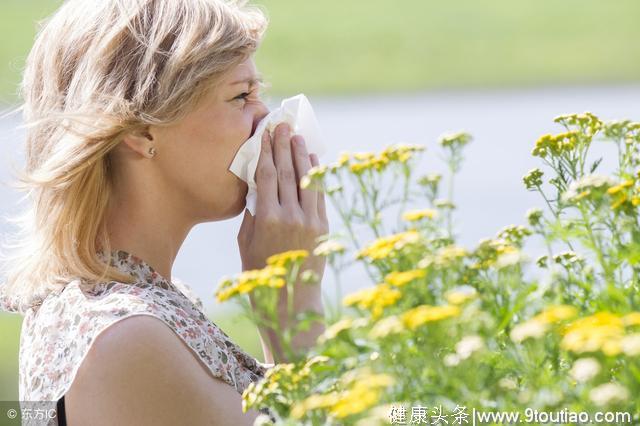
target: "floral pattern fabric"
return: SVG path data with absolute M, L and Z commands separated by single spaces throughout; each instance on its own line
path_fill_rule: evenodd
M 213 376 L 221 379 L 241 393 L 252 382 L 261 379 L 272 364 L 261 363 L 241 349 L 216 325 L 204 315 L 202 302 L 189 286 L 177 279 L 170 282 L 139 257 L 121 250 L 111 252 L 110 264 L 138 279 L 135 284 L 129 284 L 112 281 L 86 286 L 78 279 L 70 282 L 60 290 L 50 293 L 39 303 L 25 311 L 20 340 L 19 365 L 19 401 L 49 401 L 54 409 L 56 403 L 68 390 L 80 365 L 96 337 L 109 326 L 120 320 L 136 315 L 149 315 L 160 319 L 172 329 L 191 349 L 209 369 Z M 11 311 L 11 303 L 0 301 L 0 307 Z M 265 409 L 263 413 L 269 415 L 275 421 L 271 412 Z M 99 256 L 106 262 L 106 256 L 100 251 Z M 53 418 L 49 425 L 57 425 L 57 420 Z

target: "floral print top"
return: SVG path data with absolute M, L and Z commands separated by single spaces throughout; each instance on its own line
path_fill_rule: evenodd
M 120 320 L 136 315 L 149 315 L 160 319 L 171 328 L 206 365 L 213 376 L 221 379 L 242 393 L 249 383 L 261 379 L 272 364 L 261 363 L 241 349 L 216 325 L 204 315 L 202 302 L 188 285 L 175 278 L 171 283 L 139 257 L 121 250 L 111 252 L 110 264 L 138 279 L 134 285 L 114 281 L 99 283 L 93 286 L 80 286 L 80 280 L 71 281 L 60 290 L 50 293 L 38 303 L 25 311 L 20 338 L 19 365 L 19 401 L 48 401 L 55 409 L 55 404 L 68 390 L 80 365 L 96 337 L 106 328 Z M 18 312 L 16 307 L 0 298 L 0 309 Z M 261 411 L 275 421 L 273 415 L 267 408 Z M 57 426 L 58 422 L 54 417 L 48 424 Z M 98 251 L 98 256 L 106 262 L 105 254 Z

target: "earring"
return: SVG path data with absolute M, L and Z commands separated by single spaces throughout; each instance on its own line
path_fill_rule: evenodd
M 156 153 L 156 151 L 155 147 L 150 147 L 148 151 L 149 155 L 151 155 L 151 157 L 154 157 Z

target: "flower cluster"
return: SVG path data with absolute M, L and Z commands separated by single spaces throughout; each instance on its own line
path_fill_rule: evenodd
M 215 295 L 218 302 L 222 302 L 241 294 L 246 294 L 251 292 L 258 287 L 279 288 L 283 287 L 286 283 L 285 278 L 288 270 L 282 266 L 268 265 L 264 268 L 244 271 L 234 278 L 225 277 L 221 281 Z
M 562 201 L 575 203 L 585 199 L 595 202 L 601 200 L 606 193 L 608 189 L 616 185 L 616 181 L 611 177 L 594 173 L 584 176 L 570 184 L 566 192 L 562 193 Z
M 389 165 L 394 163 L 403 164 L 407 163 L 417 153 L 425 150 L 425 146 L 414 144 L 395 144 L 387 147 L 381 153 L 377 155 L 371 152 L 358 152 L 354 153 L 342 152 L 341 153 L 336 163 L 330 164 L 329 169 L 334 173 L 345 166 L 349 171 L 356 175 L 361 174 L 367 170 L 379 172 L 384 171 Z
M 320 409 L 326 409 L 331 416 L 338 418 L 343 418 L 353 414 L 359 413 L 376 404 L 380 398 L 382 390 L 394 384 L 394 378 L 387 374 L 374 374 L 368 366 L 357 370 L 346 373 L 340 379 L 340 390 L 335 390 L 325 394 L 314 394 L 295 404 L 291 410 L 291 418 L 298 419 L 311 410 Z
M 537 338 L 542 336 L 546 333 L 550 326 L 559 322 L 575 317 L 577 313 L 577 309 L 571 306 L 565 305 L 559 305 L 555 306 L 550 306 L 543 311 L 527 321 L 517 325 L 512 330 L 510 335 L 513 342 L 521 342 L 529 338 Z
M 593 136 L 602 129 L 603 125 L 602 121 L 596 116 L 590 112 L 586 112 L 584 113 L 566 114 L 556 117 L 554 121 L 561 124 L 567 128 L 576 128 L 579 133 L 589 137 Z
M 640 355 L 640 332 L 625 333 L 627 327 L 631 329 L 640 323 L 640 311 L 621 316 L 605 311 L 594 314 L 577 320 L 567 325 L 563 333 L 562 345 L 564 349 L 578 353 L 602 351 L 606 355 L 612 356 L 623 352 L 630 356 Z
M 356 256 L 356 259 L 368 258 L 374 260 L 383 259 L 396 254 L 403 248 L 409 245 L 415 244 L 421 242 L 421 237 L 418 231 L 411 230 L 409 231 L 403 232 L 380 238 L 370 244 L 358 252 Z
M 409 157 L 418 150 L 393 146 L 379 154 L 342 152 L 336 164 L 310 171 L 325 188 L 331 179 L 337 179 L 339 190 L 327 194 L 341 217 L 351 244 L 345 244 L 328 235 L 312 253 L 329 258 L 338 279 L 343 257 L 361 265 L 371 285 L 336 299 L 345 312 L 328 322 L 307 359 L 277 365 L 243 395 L 243 409 L 270 407 L 277 415 L 278 424 L 295 425 L 343 424 L 360 426 L 387 419 L 389 406 L 412 403 L 452 410 L 458 405 L 488 411 L 557 411 L 559 406 L 590 413 L 606 410 L 629 414 L 628 424 L 640 422 L 638 403 L 640 362 L 640 224 L 637 219 L 640 200 L 640 123 L 627 120 L 604 123 L 589 112 L 559 116 L 555 121 L 564 127 L 564 132 L 540 137 L 533 152 L 550 170 L 532 169 L 523 178 L 526 188 L 541 194 L 543 205 L 529 209 L 525 214 L 526 225 L 510 224 L 469 249 L 459 243 L 452 228 L 451 215 L 455 208 L 451 189 L 445 198 L 437 198 L 442 176 L 432 172 L 417 178 L 418 192 L 411 191 L 412 164 Z M 599 161 L 588 164 L 589 149 L 596 136 L 618 143 L 618 169 L 610 175 L 598 170 Z M 462 161 L 462 148 L 471 141 L 471 135 L 461 132 L 443 136 L 439 141 L 449 167 L 449 184 Z M 302 262 L 307 254 L 295 251 L 270 258 L 268 265 L 273 283 L 282 284 L 283 272 Z M 536 258 L 541 276 L 527 277 L 525 242 L 530 237 L 542 238 L 544 252 Z M 397 171 L 401 187 L 382 187 L 380 176 L 389 171 Z M 392 209 L 397 221 L 386 227 L 384 209 Z M 254 289 L 269 288 L 269 275 L 264 271 L 260 283 Z M 547 175 L 556 194 L 548 194 L 542 178 Z M 233 281 L 222 289 L 228 292 L 240 286 Z M 426 198 L 429 203 L 413 198 L 416 193 Z M 356 194 L 349 194 L 349 183 L 355 185 Z M 374 234 L 361 243 L 366 230 Z M 348 247 L 355 247 L 353 257 Z
M 543 181 L 542 182 L 542 177 L 544 173 L 538 168 L 534 168 L 527 173 L 523 178 L 524 183 L 527 189 L 529 190 L 538 188 L 542 185 Z
M 285 267 L 289 266 L 293 263 L 297 263 L 307 258 L 309 254 L 308 250 L 291 250 L 285 252 L 279 253 L 271 256 L 267 258 L 266 262 L 268 266 L 269 265 L 276 267 Z
M 342 303 L 346 306 L 356 305 L 360 308 L 370 310 L 374 319 L 380 317 L 385 307 L 392 305 L 401 297 L 402 293 L 387 283 L 381 283 L 373 287 L 361 290 L 345 297 Z
M 459 132 L 443 134 L 439 140 L 440 145 L 447 148 L 454 149 L 462 148 L 470 142 L 472 141 L 472 136 L 468 133 L 463 131 L 459 131 Z
M 579 142 L 579 133 L 576 131 L 567 131 L 556 135 L 546 134 L 540 137 L 536 142 L 535 147 L 532 152 L 532 155 L 544 158 L 548 156 L 560 156 L 576 149 Z
M 417 209 L 405 211 L 402 215 L 402 219 L 411 222 L 419 221 L 426 218 L 431 219 L 435 219 L 438 215 L 437 210 L 426 208 L 428 209 Z

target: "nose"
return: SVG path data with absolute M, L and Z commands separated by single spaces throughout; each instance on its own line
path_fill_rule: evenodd
M 265 104 L 261 101 L 260 101 L 255 113 L 252 127 L 251 134 L 252 135 L 254 134 L 259 122 L 269 113 L 269 110 Z

